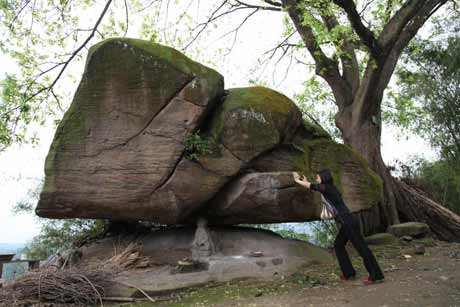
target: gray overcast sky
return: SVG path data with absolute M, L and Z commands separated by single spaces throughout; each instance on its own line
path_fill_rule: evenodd
M 0 195 L 2 195 L 0 202 L 0 243 L 21 243 L 29 240 L 39 232 L 39 226 L 36 218 L 32 216 L 16 216 L 11 213 L 12 206 L 19 201 L 27 197 L 28 190 L 33 188 L 44 174 L 44 161 L 55 130 L 50 125 L 38 129 L 41 142 L 35 147 L 28 145 L 19 146 L 15 145 L 0 154 Z M 268 14 L 261 14 L 256 16 L 245 26 L 254 30 L 248 31 L 240 31 L 238 38 L 232 52 L 225 60 L 214 63 L 214 68 L 224 75 L 226 88 L 234 87 L 249 86 L 250 71 L 256 64 L 256 60 L 259 55 L 273 47 L 283 31 L 281 17 L 278 21 Z M 405 161 L 410 160 L 414 154 L 421 154 L 431 159 L 436 156 L 425 141 L 414 136 L 398 141 L 396 135 L 396 129 L 385 126 L 382 135 L 383 155 L 385 162 L 392 162 L 396 158 Z M 271 72 L 263 78 L 268 81 L 270 86 L 292 98 L 295 93 L 301 90 L 302 84 L 308 77 L 303 67 L 298 66 L 291 69 L 285 81 L 279 85 L 280 77 L 274 85 L 270 80 Z M 0 78 L 3 78 L 4 74 L 16 72 L 15 66 L 11 59 L 0 54 Z M 205 61 L 206 57 L 211 58 L 217 44 L 203 48 L 199 61 Z M 83 64 L 74 65 L 75 74 L 80 75 Z M 68 85 L 67 90 L 75 91 L 76 85 Z M 265 34 L 270 32 L 270 38 Z M 280 75 L 285 75 L 281 70 Z M 132 26 L 130 31 L 134 31 Z

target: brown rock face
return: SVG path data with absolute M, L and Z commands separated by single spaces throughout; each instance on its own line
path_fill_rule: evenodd
M 143 41 L 128 39 L 109 39 L 91 48 L 85 71 L 71 106 L 58 128 L 45 165 L 45 185 L 36 211 L 38 215 L 53 218 L 106 218 L 120 220 L 149 220 L 166 224 L 194 223 L 199 217 L 207 217 L 210 224 L 262 223 L 315 220 L 319 218 L 320 209 L 319 196 L 296 185 L 292 178 L 291 171 L 299 171 L 313 179 L 315 173 L 322 168 L 331 168 L 335 180 L 352 212 L 366 209 L 381 200 L 381 182 L 370 170 L 362 158 L 348 147 L 334 142 L 322 129 L 303 120 L 300 111 L 292 101 L 278 92 L 262 87 L 240 88 L 224 91 L 222 75 L 191 60 L 173 49 Z M 199 129 L 199 139 L 192 139 Z
M 161 216 L 161 221 L 170 224 L 188 221 L 199 217 L 193 214 L 203 208 L 214 196 L 218 192 L 242 170 L 246 168 L 247 163 L 263 153 L 271 150 L 283 142 L 288 142 L 292 139 L 294 131 L 301 125 L 301 115 L 295 104 L 285 96 L 270 89 L 254 87 L 256 88 L 233 89 L 229 90 L 223 103 L 219 105 L 209 122 L 204 125 L 204 133 L 206 140 L 210 142 L 212 147 L 212 153 L 201 154 L 197 153 L 197 159 L 192 160 L 182 159 L 169 180 L 152 194 L 150 201 L 150 207 L 154 210 L 159 210 L 157 216 Z
M 218 194 L 211 202 L 207 212 L 209 220 L 221 224 L 238 224 L 250 222 L 252 223 L 291 222 L 299 221 L 298 222 L 317 219 L 321 211 L 319 200 L 319 195 L 300 186 L 293 181 L 292 176 L 292 172 L 266 172 L 262 173 L 253 173 L 247 174 L 230 183 L 223 189 Z
M 113 39 L 93 47 L 88 57 L 86 69 L 71 106 L 58 128 L 46 162 L 45 170 L 46 174 L 45 184 L 36 213 L 41 216 L 64 218 L 71 217 L 135 219 L 155 217 L 156 211 L 148 206 L 151 194 L 168 180 L 184 152 L 184 140 L 201 122 L 223 93 L 223 78 L 216 72 L 190 60 L 178 52 L 167 47 L 129 39 Z

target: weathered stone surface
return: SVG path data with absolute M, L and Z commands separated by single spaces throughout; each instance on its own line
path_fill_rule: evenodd
M 280 278 L 295 272 L 302 266 L 330 263 L 334 260 L 331 255 L 324 249 L 303 241 L 286 239 L 271 231 L 244 227 L 209 227 L 209 233 L 216 245 L 216 253 L 208 258 L 205 268 L 194 272 L 180 273 L 175 268 L 180 260 L 192 258 L 191 248 L 194 240 L 195 227 L 176 227 L 171 229 L 163 229 L 138 237 L 130 236 L 106 238 L 83 248 L 81 265 L 97 263 L 99 260 L 103 263 L 114 255 L 114 245 L 120 250 L 135 240 L 142 244 L 142 257 L 146 257 L 150 264 L 147 268 L 124 271 L 116 276 L 116 280 L 126 284 L 133 284 L 145 291 L 152 293 L 200 285 L 211 282 L 225 282 L 240 278 L 256 278 L 270 280 Z M 115 287 L 107 291 L 106 296 L 129 296 L 137 294 L 124 287 Z M 255 252 L 262 252 L 260 257 L 250 256 Z
M 387 233 L 378 233 L 364 238 L 367 244 L 378 245 L 389 244 L 397 242 L 397 238 L 391 234 Z
M 397 237 L 409 236 L 417 238 L 426 236 L 430 231 L 430 229 L 428 225 L 424 223 L 416 222 L 406 222 L 408 223 L 403 223 L 389 226 L 387 230 L 387 232 L 392 234 L 396 236 Z
M 233 181 L 224 188 L 218 194 L 210 203 L 206 212 L 208 219 L 214 223 L 225 224 L 235 224 L 251 222 L 252 223 L 267 223 L 277 221 L 281 222 L 288 221 L 304 221 L 317 219 L 321 210 L 319 196 L 306 189 L 301 187 L 294 182 L 291 172 L 266 172 L 262 173 L 252 173 L 244 175 Z
M 110 39 L 92 47 L 89 53 L 85 71 L 72 103 L 57 130 L 45 166 L 45 184 L 37 209 L 37 214 L 41 216 L 64 218 L 68 217 L 148 219 L 157 212 L 148 205 L 151 194 L 168 180 L 184 152 L 183 139 L 199 126 L 213 105 L 218 102 L 223 93 L 223 78 L 216 72 L 193 61 L 171 48 L 134 39 Z M 160 208 L 154 208 L 162 214 L 169 212 Z
M 295 105 L 285 96 L 268 88 L 255 87 L 249 88 L 230 89 L 224 101 L 217 109 L 209 122 L 205 124 L 203 134 L 212 144 L 213 152 L 209 154 L 197 154 L 198 160 L 182 159 L 168 181 L 153 193 L 150 199 L 150 205 L 157 221 L 173 224 L 185 221 L 192 221 L 203 206 L 236 175 L 244 168 L 247 162 L 263 153 L 272 149 L 283 142 L 289 142 L 292 138 L 294 133 L 301 124 L 301 114 Z
M 335 183 L 341 192 L 345 202 L 352 212 L 368 209 L 377 204 L 382 198 L 382 186 L 380 178 L 370 169 L 364 159 L 350 147 L 345 145 L 339 144 L 329 138 L 323 137 L 316 137 L 312 132 L 309 136 L 304 134 L 303 139 L 298 138 L 289 146 L 285 146 L 279 147 L 265 155 L 263 155 L 251 162 L 250 167 L 254 172 L 276 172 L 297 171 L 307 176 L 310 181 L 314 182 L 316 178 L 316 173 L 322 169 L 328 168 L 332 171 Z M 319 198 L 315 198 L 316 206 L 318 206 Z M 313 139 L 307 139 L 308 136 Z
M 205 213 L 210 221 L 214 223 L 225 224 L 253 223 L 264 223 L 305 221 L 318 220 L 321 212 L 322 205 L 320 199 L 319 194 L 301 187 L 295 183 L 292 177 L 292 172 L 265 172 L 261 173 L 252 173 L 244 175 L 233 181 L 220 191 L 210 202 Z M 344 192 L 344 198 L 352 212 L 365 209 L 373 203 L 358 203 L 359 199 L 351 194 Z M 344 190 L 348 188 L 348 185 L 343 185 Z M 375 203 L 379 199 L 374 199 Z
M 262 153 L 271 149 L 277 145 L 284 142 L 290 142 L 294 134 L 301 123 L 302 119 L 300 111 L 290 99 L 283 95 L 270 89 L 262 87 L 252 87 L 250 88 L 240 88 L 230 89 L 224 103 L 218 109 L 214 115 L 210 124 L 210 132 L 213 137 L 239 159 L 245 162 L 248 162 Z
M 84 75 L 70 107 L 58 128 L 45 165 L 45 184 L 37 209 L 37 215 L 55 218 L 107 218 L 117 220 L 149 220 L 166 224 L 194 223 L 201 217 L 208 217 L 210 224 L 264 223 L 273 222 L 314 220 L 319 218 L 320 209 L 319 196 L 298 186 L 293 180 L 291 171 L 299 171 L 313 180 L 316 172 L 323 168 L 330 168 L 347 204 L 352 211 L 365 210 L 380 201 L 382 192 L 381 181 L 368 167 L 364 160 L 349 147 L 335 143 L 323 129 L 302 119 L 301 113 L 292 101 L 282 94 L 264 87 L 237 88 L 223 91 L 223 77 L 216 72 L 190 60 L 180 53 L 170 48 L 142 41 L 129 39 L 109 39 L 90 49 Z M 197 130 L 212 149 L 211 153 L 195 152 L 191 158 L 185 144 L 188 137 Z
M 217 223 L 232 224 L 252 222 L 261 223 L 318 220 L 321 210 L 321 204 L 319 194 L 305 189 L 296 184 L 292 178 L 292 171 L 298 171 L 308 176 L 314 182 L 316 172 L 326 167 L 333 171 L 335 181 L 342 193 L 345 202 L 352 212 L 367 209 L 381 201 L 381 182 L 369 168 L 363 159 L 349 147 L 334 142 L 328 138 L 323 137 L 309 140 L 304 138 L 300 145 L 283 145 L 253 160 L 248 167 L 249 174 L 243 174 L 228 184 L 211 200 L 206 212 L 210 220 Z

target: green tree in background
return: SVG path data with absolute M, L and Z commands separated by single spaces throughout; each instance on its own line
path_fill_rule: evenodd
M 331 220 L 318 221 L 310 222 L 309 225 L 311 228 L 313 243 L 324 248 L 328 248 L 329 249 L 333 248 L 334 242 L 338 231 L 337 226 L 335 221 Z
M 429 161 L 423 158 L 415 157 L 408 163 L 404 163 L 398 162 L 395 168 L 399 173 L 399 177 L 404 181 L 430 195 L 435 201 L 454 212 L 458 214 L 460 213 L 460 169 L 458 165 L 453 165 L 450 161 L 443 159 L 433 161 Z
M 100 220 L 69 219 L 64 221 L 60 221 L 52 220 L 42 221 L 42 224 L 39 235 L 35 236 L 22 251 L 30 259 L 45 259 L 54 254 L 72 248 L 74 243 L 81 241 L 89 237 L 94 237 L 103 231 L 104 227 L 104 222 Z
M 51 255 L 64 250 L 71 248 L 74 243 L 81 242 L 87 238 L 94 237 L 104 231 L 105 224 L 103 220 L 72 219 L 62 220 L 55 220 L 39 218 L 41 226 L 40 233 L 31 240 L 21 252 L 26 255 L 30 259 L 46 259 Z M 34 214 L 34 209 L 38 199 L 43 184 L 42 182 L 33 189 L 29 190 L 27 198 L 17 203 L 13 208 L 13 212 L 17 214 Z
M 399 126 L 430 141 L 431 145 L 439 152 L 439 160 L 430 162 L 422 159 L 416 159 L 409 165 L 402 168 L 402 176 L 421 188 L 432 196 L 438 202 L 456 213 L 460 213 L 460 34 L 460 15 L 457 13 L 450 18 L 434 20 L 431 38 L 414 40 L 403 56 L 401 64 L 397 72 L 397 81 L 398 89 L 390 95 L 394 108 L 386 114 L 387 119 Z
M 430 140 L 431 144 L 440 151 L 441 157 L 455 165 L 460 165 L 460 37 L 457 33 L 460 28 L 460 21 L 457 25 L 451 28 L 451 32 L 444 41 L 434 42 L 423 40 L 415 41 L 404 58 L 404 65 L 398 70 L 399 95 L 396 99 L 399 105 L 408 104 L 408 108 L 416 109 L 419 116 L 409 117 L 407 122 L 402 122 L 403 126 L 412 128 L 413 132 Z
M 424 161 L 417 171 L 416 179 L 418 180 L 418 184 L 426 191 L 432 195 L 436 201 L 458 214 L 460 214 L 460 168 L 458 164 L 454 165 L 446 160 L 438 160 L 440 161 L 430 162 Z

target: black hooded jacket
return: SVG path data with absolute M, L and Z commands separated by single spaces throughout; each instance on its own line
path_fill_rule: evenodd
M 327 169 L 325 169 L 321 171 L 320 170 L 319 175 L 321 179 L 321 184 L 316 184 L 312 183 L 310 186 L 311 189 L 320 192 L 332 206 L 336 209 L 338 217 L 344 216 L 349 214 L 350 212 L 348 208 L 344 202 L 341 194 L 338 190 L 333 183 L 333 178 L 331 172 Z

